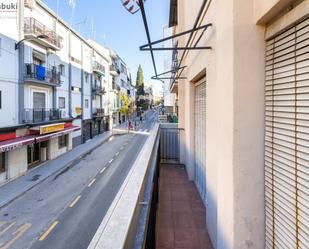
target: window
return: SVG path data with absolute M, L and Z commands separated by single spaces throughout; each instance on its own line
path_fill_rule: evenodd
M 5 153 L 0 153 L 0 173 L 6 172 L 5 171 Z
M 59 71 L 62 76 L 65 76 L 65 66 L 62 64 L 60 64 L 59 67 Z
M 125 67 L 122 63 L 121 65 L 121 72 L 124 73 L 125 73 Z
M 85 108 L 89 108 L 89 100 L 87 98 L 85 101 Z
M 63 148 L 67 146 L 67 135 L 62 135 L 64 136 L 60 136 L 58 139 L 58 141 L 59 149 Z
M 89 73 L 85 72 L 85 83 L 88 83 L 89 79 Z
M 2 91 L 0 91 L 0 109 L 2 109 Z
M 65 97 L 59 97 L 59 108 L 61 109 L 65 109 Z
M 2 54 L 2 38 L 0 38 L 0 58 Z

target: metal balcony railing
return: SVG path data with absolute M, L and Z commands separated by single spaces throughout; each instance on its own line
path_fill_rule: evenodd
M 105 113 L 104 108 L 96 108 L 94 115 L 97 117 L 104 117 Z
M 26 123 L 39 123 L 43 122 L 56 120 L 60 120 L 64 118 L 63 116 L 64 116 L 61 110 L 59 109 L 48 109 L 40 108 L 37 108 L 33 109 L 24 109 L 23 118 L 23 122 Z
M 44 25 L 38 21 L 34 18 L 30 17 L 26 17 L 24 20 L 24 30 L 25 36 L 30 35 L 32 35 L 36 37 L 39 36 L 43 36 L 47 38 L 43 38 L 39 40 L 44 41 L 49 44 L 53 47 L 59 50 L 63 47 L 63 39 L 61 36 L 57 35 L 57 33 Z
M 116 74 L 120 74 L 120 70 L 118 69 L 116 65 L 112 64 L 111 66 L 110 64 L 110 70 L 111 74 L 118 75 Z
M 105 75 L 105 67 L 103 65 L 96 61 L 94 61 L 93 64 L 93 71 L 96 72 L 97 72 L 101 74 Z
M 44 66 L 38 65 L 31 63 L 26 63 L 25 66 L 25 81 L 34 81 L 43 83 L 55 86 L 60 86 L 61 84 L 61 76 L 60 72 L 58 72 L 56 68 L 50 69 L 46 69 Z
M 106 92 L 105 87 L 103 87 L 95 85 L 96 86 L 93 86 L 92 90 L 94 94 L 100 95 L 104 95 Z

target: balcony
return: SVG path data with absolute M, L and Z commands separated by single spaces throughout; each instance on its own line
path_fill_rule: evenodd
M 94 111 L 94 116 L 97 117 L 104 117 L 105 113 L 104 108 L 96 108 L 95 113 Z
M 25 76 L 24 78 L 26 83 L 32 83 L 45 84 L 51 86 L 57 86 L 55 87 L 61 86 L 61 76 L 60 72 L 58 72 L 56 68 L 50 69 L 46 69 L 45 67 L 31 63 L 26 63 L 25 66 Z
M 98 95 L 102 95 L 106 94 L 106 92 L 105 87 L 103 87 L 95 85 L 96 86 L 93 86 L 92 90 L 94 94 Z
M 179 82 L 175 81 L 170 85 L 170 92 L 173 93 L 178 94 L 178 83 Z
M 110 66 L 110 73 L 114 76 L 118 76 L 116 75 L 120 74 L 120 70 L 113 64 L 111 65 Z
M 44 123 L 42 122 L 55 121 L 60 120 L 65 118 L 64 115 L 63 111 L 59 109 L 48 109 L 39 108 L 35 109 L 24 109 L 23 118 L 23 123 L 29 124 Z
M 56 34 L 56 32 L 50 29 L 35 19 L 31 17 L 27 17 L 26 19 L 25 17 L 24 28 L 24 32 L 25 38 L 29 39 L 33 39 L 36 42 L 47 48 L 50 48 L 54 50 L 58 50 L 62 49 L 63 45 L 63 38 Z M 39 39 L 36 37 L 41 36 L 47 37 L 45 38 Z
M 94 63 L 93 61 L 93 71 L 103 76 L 105 76 L 105 67 L 101 64 L 100 63 L 95 61 Z
M 116 197 L 89 246 L 88 249 L 100 249 L 107 245 L 111 248 L 129 248 L 140 249 L 145 248 L 149 249 L 164 248 L 200 248 L 213 249 L 206 226 L 206 210 L 194 183 L 188 180 L 184 165 L 180 165 L 180 136 L 182 131 L 176 124 L 156 124 L 149 136 L 144 146 L 127 177 L 123 186 Z

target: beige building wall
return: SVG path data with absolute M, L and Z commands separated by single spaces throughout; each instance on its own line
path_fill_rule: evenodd
M 186 56 L 182 66 L 188 66 L 184 73 L 188 80 L 180 80 L 178 88 L 179 108 L 179 127 L 184 129 L 182 137 L 181 159 L 186 166 L 188 175 L 191 180 L 195 179 L 194 158 L 194 84 L 201 76 L 206 75 L 206 104 L 207 108 L 206 129 L 206 147 L 207 217 L 207 225 L 212 242 L 217 249 L 264 248 L 265 239 L 264 194 L 264 103 L 265 59 L 265 38 L 280 31 L 295 21 L 308 14 L 309 1 L 269 0 L 231 0 L 229 1 L 208 1 L 202 24 L 212 23 L 213 27 L 208 30 L 199 44 L 212 47 L 212 50 L 192 51 Z M 192 28 L 203 0 L 192 1 L 178 0 L 178 25 L 176 29 L 177 33 Z M 180 47 L 185 45 L 187 37 L 179 40 Z

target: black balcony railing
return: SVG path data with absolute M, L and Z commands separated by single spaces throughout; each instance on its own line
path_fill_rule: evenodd
M 40 108 L 36 108 L 34 109 L 25 109 L 24 111 L 24 115 L 23 122 L 26 123 L 39 123 L 48 121 L 59 120 L 63 119 L 63 114 L 61 110 L 59 109 L 48 109 Z
M 56 32 L 45 26 L 35 19 L 31 17 L 27 17 L 25 18 L 24 27 L 24 31 L 25 35 L 44 36 L 41 40 L 46 42 L 50 44 L 60 50 L 63 46 L 63 38 L 60 36 L 56 34 Z
M 104 108 L 96 108 L 94 115 L 94 116 L 99 117 L 104 117 L 105 111 L 104 113 Z
M 92 90 L 94 94 L 100 95 L 104 95 L 106 92 L 105 88 L 100 86 L 94 85 L 96 86 L 93 86 Z
M 115 64 L 111 64 L 110 67 L 110 72 L 116 74 L 120 74 L 120 71 Z
M 46 69 L 44 66 L 38 65 L 31 63 L 26 63 L 25 66 L 25 80 L 32 80 L 40 82 L 57 86 L 61 86 L 61 76 L 60 72 L 58 72 L 56 68 L 50 69 Z

